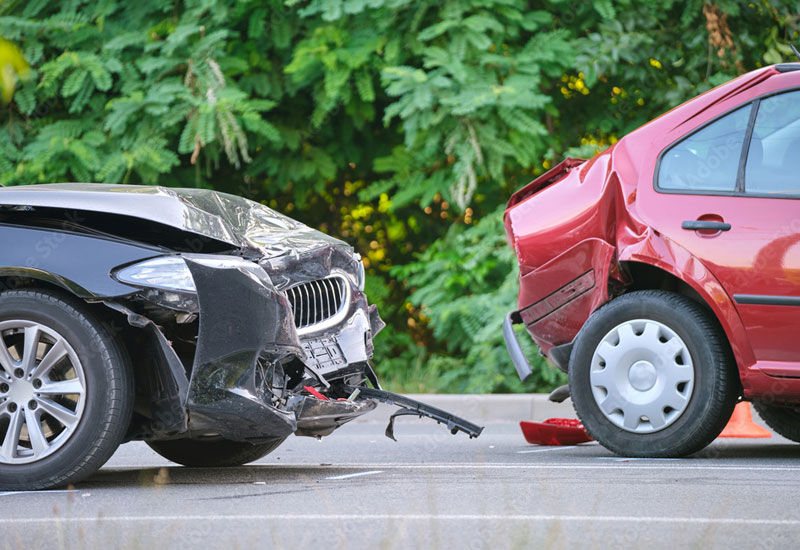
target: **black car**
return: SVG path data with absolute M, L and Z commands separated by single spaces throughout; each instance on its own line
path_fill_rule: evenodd
M 391 419 L 386 434 L 392 438 L 392 422 L 398 414 L 424 415 L 446 423 L 453 433 L 460 430 L 477 437 L 481 428 L 445 412 L 382 390 L 370 365 L 373 337 L 385 326 L 364 295 L 364 265 L 350 246 L 250 200 L 209 190 L 91 184 L 54 184 L 0 188 L 0 489 L 38 489 L 74 483 L 94 473 L 124 441 L 143 440 L 162 456 L 188 466 L 233 466 L 253 461 L 272 451 L 291 434 L 321 437 L 384 401 L 402 407 Z

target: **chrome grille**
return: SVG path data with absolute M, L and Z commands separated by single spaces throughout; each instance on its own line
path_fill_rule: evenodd
M 346 290 L 345 282 L 341 277 L 336 276 L 307 282 L 287 289 L 285 293 L 293 309 L 296 328 L 300 329 L 320 323 L 335 316 L 342 309 Z

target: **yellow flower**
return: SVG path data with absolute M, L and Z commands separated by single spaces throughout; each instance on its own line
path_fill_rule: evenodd
M 30 69 L 22 53 L 16 45 L 4 39 L 0 38 L 0 98 L 4 105 L 11 101 L 17 83 L 19 79 L 27 79 L 30 75 Z

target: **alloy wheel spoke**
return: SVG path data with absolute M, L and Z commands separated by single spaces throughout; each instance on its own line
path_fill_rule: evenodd
M 63 339 L 59 339 L 50 349 L 35 368 L 30 373 L 31 378 L 40 378 L 46 375 L 61 359 L 67 355 L 68 351 Z
M 49 446 L 49 444 L 43 432 L 40 419 L 36 412 L 26 408 L 25 413 L 25 423 L 33 452 L 37 456 L 45 452 Z
M 24 419 L 23 412 L 19 409 L 11 413 L 11 417 L 0 451 L 0 458 L 6 461 L 10 461 L 16 457 L 23 420 Z
M 53 382 L 45 382 L 40 388 L 36 389 L 36 394 L 59 395 L 66 395 L 75 394 L 82 395 L 85 391 L 82 382 L 77 378 L 73 378 L 68 380 Z
M 21 366 L 26 376 L 27 375 L 32 372 L 36 364 L 36 357 L 41 335 L 41 331 L 39 325 L 24 328 L 24 340 L 22 362 Z
M 35 399 L 44 412 L 46 412 L 67 428 L 70 429 L 75 426 L 79 418 L 74 412 L 59 404 L 46 398 L 39 397 Z
M 0 378 L 11 379 L 13 371 L 15 367 L 15 363 L 9 352 L 9 351 L 1 335 L 0 336 Z

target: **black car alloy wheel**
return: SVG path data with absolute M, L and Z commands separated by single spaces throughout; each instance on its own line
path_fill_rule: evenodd
M 14 290 L 0 294 L 0 489 L 47 488 L 76 482 L 95 472 L 113 453 L 121 442 L 130 421 L 133 397 L 131 372 L 118 346 L 104 325 L 91 315 L 84 304 L 67 296 L 45 290 Z

